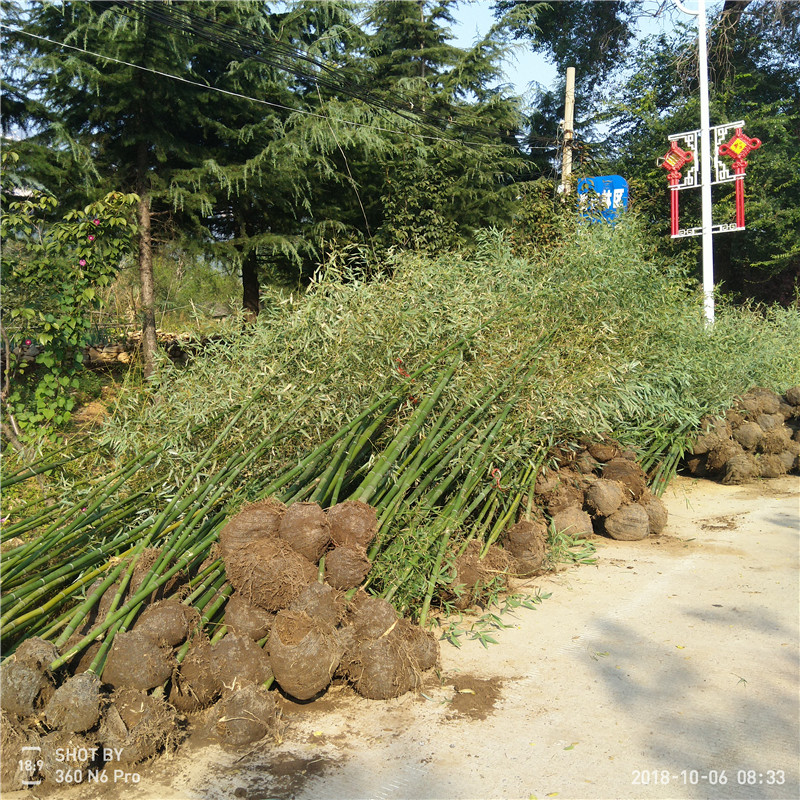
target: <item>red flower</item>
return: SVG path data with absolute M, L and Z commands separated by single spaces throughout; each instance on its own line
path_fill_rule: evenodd
M 93 223 L 97 226 L 101 225 L 100 224 L 100 220 L 96 218 L 93 221 Z
M 84 259 L 80 259 L 79 261 L 79 265 L 83 267 L 84 266 L 86 266 L 86 260 Z
M 89 241 L 93 241 L 95 240 L 95 236 L 93 235 L 88 235 L 88 239 Z

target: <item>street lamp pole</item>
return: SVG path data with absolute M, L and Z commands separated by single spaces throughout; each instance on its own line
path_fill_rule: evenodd
M 709 325 L 713 324 L 715 318 L 712 219 L 711 172 L 710 119 L 707 43 L 707 29 L 705 0 L 698 0 L 698 7 L 696 11 L 689 10 L 681 0 L 675 0 L 676 5 L 682 12 L 698 18 L 699 81 L 700 87 L 700 139 L 701 151 L 700 155 L 702 219 L 702 267 L 705 316 Z

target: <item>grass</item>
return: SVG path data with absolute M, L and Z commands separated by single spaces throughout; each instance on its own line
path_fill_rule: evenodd
M 718 321 L 711 330 L 704 325 L 701 294 L 683 272 L 661 258 L 632 221 L 612 228 L 580 226 L 565 243 L 529 259 L 515 257 L 501 233 L 484 231 L 473 251 L 432 258 L 401 253 L 369 283 L 338 271 L 321 272 L 306 293 L 269 295 L 257 326 L 246 332 L 233 326 L 186 368 L 164 361 L 147 387 L 122 386 L 114 415 L 71 462 L 47 471 L 54 506 L 15 511 L 1 538 L 23 536 L 29 543 L 4 554 L 4 623 L 15 636 L 36 632 L 62 637 L 72 623 L 77 602 L 94 603 L 87 575 L 109 575 L 116 558 L 145 542 L 166 548 L 140 595 L 166 580 L 177 565 L 197 571 L 225 519 L 246 501 L 273 494 L 286 501 L 314 498 L 324 505 L 350 497 L 364 497 L 378 509 L 381 526 L 370 555 L 374 562 L 368 588 L 423 620 L 448 581 L 453 557 L 473 537 L 485 543 L 495 540 L 513 519 L 554 444 L 608 433 L 638 450 L 659 489 L 666 485 L 703 415 L 720 411 L 754 384 L 781 390 L 800 382 L 800 314 L 795 310 L 718 306 Z M 220 613 L 224 577 L 217 567 L 192 582 L 192 600 L 212 625 Z M 552 535 L 551 558 L 592 564 L 592 547 Z M 105 630 L 124 629 L 141 601 L 134 598 L 107 618 Z

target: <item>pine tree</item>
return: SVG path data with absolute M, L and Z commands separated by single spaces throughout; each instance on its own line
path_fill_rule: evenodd
M 202 142 L 196 138 L 196 90 L 157 73 L 185 75 L 193 57 L 193 40 L 182 32 L 159 24 L 148 13 L 145 3 L 33 2 L 17 8 L 24 30 L 41 38 L 12 35 L 19 59 L 17 69 L 28 73 L 23 87 L 28 98 L 37 97 L 37 107 L 19 114 L 56 152 L 73 151 L 91 159 L 84 173 L 96 176 L 94 192 L 98 195 L 107 190 L 135 191 L 138 195 L 138 260 L 141 291 L 144 375 L 152 374 L 156 349 L 153 270 L 153 220 L 167 212 L 163 197 L 172 172 L 201 158 Z M 202 14 L 207 3 L 184 3 Z

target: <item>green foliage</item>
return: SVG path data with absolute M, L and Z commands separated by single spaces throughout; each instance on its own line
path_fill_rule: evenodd
M 634 4 L 612 0 L 597 2 L 593 0 L 564 0 L 548 3 L 537 0 L 498 0 L 495 5 L 497 18 L 518 38 L 530 41 L 532 48 L 545 53 L 564 71 L 567 66 L 580 66 L 576 79 L 579 85 L 588 94 L 616 68 L 633 34 L 630 24 L 635 13 Z
M 785 304 L 795 302 L 800 270 L 800 251 L 795 233 L 800 225 L 800 152 L 797 146 L 797 127 L 800 122 L 800 68 L 796 58 L 800 9 L 797 4 L 755 3 L 735 23 L 722 17 L 712 21 L 709 48 L 712 124 L 744 119 L 746 134 L 762 139 L 762 147 L 750 155 L 745 179 L 747 231 L 715 236 L 715 275 L 723 290 L 739 298 L 771 296 Z M 695 28 L 686 25 L 670 36 L 651 37 L 640 44 L 633 61 L 632 71 L 620 77 L 621 85 L 610 88 L 607 119 L 614 120 L 609 145 L 616 170 L 630 180 L 633 206 L 652 221 L 654 232 L 666 238 L 669 231 L 669 203 L 666 177 L 657 160 L 666 152 L 669 134 L 699 128 L 699 110 Z M 733 183 L 714 187 L 714 222 L 728 222 L 734 219 Z M 681 192 L 681 219 L 688 225 L 699 219 L 699 192 Z M 699 242 L 680 240 L 677 245 L 664 242 L 665 251 L 689 253 L 696 258 L 699 275 Z M 782 272 L 786 286 L 780 286 L 773 280 L 771 293 L 765 284 Z
M 67 420 L 74 405 L 71 392 L 79 387 L 78 374 L 82 367 L 82 350 L 92 324 L 90 312 L 100 306 L 100 291 L 110 283 L 129 248 L 134 228 L 130 218 L 130 208 L 139 199 L 133 194 L 112 193 L 79 211 L 68 211 L 59 222 L 46 222 L 42 218 L 55 210 L 57 203 L 53 196 L 31 191 L 21 199 L 10 199 L 0 219 L 0 232 L 3 238 L 2 267 L 4 278 L 4 331 L 14 337 L 16 346 L 8 352 L 3 399 L 6 413 L 10 414 L 29 439 L 37 437 L 49 426 L 58 426 Z M 26 353 L 36 353 L 32 364 L 21 357 Z M 14 160 L 15 153 L 3 153 L 3 160 Z

